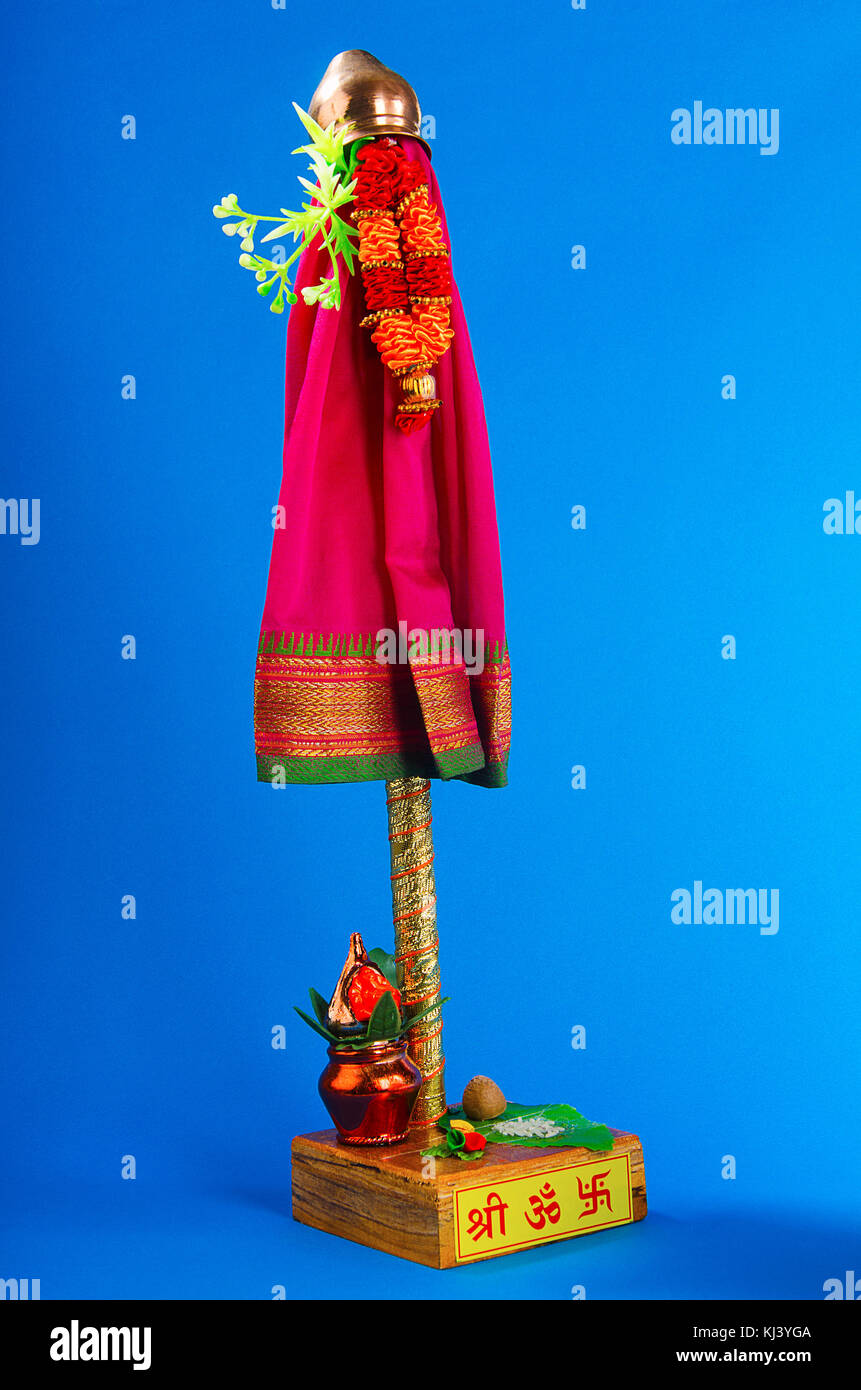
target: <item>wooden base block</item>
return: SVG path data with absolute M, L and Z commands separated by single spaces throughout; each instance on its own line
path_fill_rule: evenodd
M 419 1152 L 437 1141 L 425 1135 L 385 1149 L 340 1144 L 333 1129 L 295 1137 L 292 1146 L 293 1217 L 302 1223 L 434 1268 L 446 1268 L 641 1220 L 646 1214 L 646 1193 L 642 1147 L 636 1135 L 613 1129 L 614 1150 L 600 1154 L 581 1148 L 538 1148 L 492 1143 L 480 1160 L 424 1159 Z

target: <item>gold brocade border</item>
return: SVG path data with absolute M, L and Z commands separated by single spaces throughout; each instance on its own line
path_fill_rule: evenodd
M 511 717 L 509 657 L 470 677 L 462 665 L 442 665 L 429 661 L 409 665 L 383 664 L 369 656 L 347 658 L 289 656 L 261 651 L 257 659 L 254 708 L 256 750 L 267 781 L 271 766 L 281 764 L 289 769 L 285 780 L 354 780 L 351 776 L 316 777 L 312 764 L 389 759 L 387 777 L 412 771 L 441 776 L 466 776 L 491 766 L 503 768 L 503 774 L 487 784 L 502 785 L 510 742 Z

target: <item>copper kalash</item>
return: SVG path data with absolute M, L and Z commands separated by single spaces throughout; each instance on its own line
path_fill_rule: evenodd
M 368 136 L 407 134 L 419 141 L 430 156 L 432 151 L 421 135 L 421 111 L 416 93 L 406 79 L 386 66 L 365 50 L 347 50 L 336 55 L 330 63 L 310 102 L 308 114 L 321 126 L 326 127 L 334 120 L 336 127 L 352 121 L 353 129 L 347 133 L 345 143 Z

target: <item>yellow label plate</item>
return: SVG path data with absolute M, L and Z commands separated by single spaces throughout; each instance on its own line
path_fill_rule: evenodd
M 610 1155 L 575 1166 L 548 1167 L 532 1175 L 496 1180 L 455 1190 L 455 1252 L 457 1262 L 465 1262 L 487 1254 L 525 1248 L 586 1232 L 625 1224 L 633 1220 L 629 1154 Z

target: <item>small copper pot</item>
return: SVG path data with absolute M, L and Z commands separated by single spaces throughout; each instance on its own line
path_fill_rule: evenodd
M 407 1137 L 410 1115 L 422 1083 L 422 1076 L 417 1066 L 408 1058 L 406 1040 L 375 1043 L 363 1049 L 328 1047 L 329 1062 L 318 1082 L 319 1093 L 336 1127 L 340 1141 L 347 1144 L 388 1145 L 402 1141 Z

